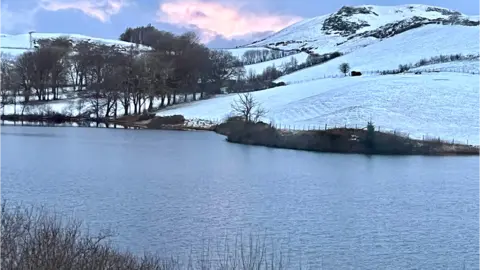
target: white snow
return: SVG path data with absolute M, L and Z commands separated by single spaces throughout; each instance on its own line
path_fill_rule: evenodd
M 29 34 L 20 34 L 16 35 L 2 35 L 0 39 L 1 51 L 3 53 L 7 53 L 16 56 L 30 49 L 30 38 Z M 76 34 L 52 33 L 33 33 L 32 38 L 33 40 L 54 38 L 65 37 L 70 39 L 75 42 L 75 41 L 86 40 L 97 43 L 100 43 L 108 45 L 116 45 L 118 46 L 129 47 L 136 44 L 113 39 L 108 39 L 92 37 L 84 35 Z M 140 49 L 148 50 L 150 48 L 146 46 L 139 46 Z
M 271 49 L 263 47 L 255 48 L 257 47 L 247 47 L 245 48 L 224 49 L 221 49 L 230 52 L 232 55 L 240 59 L 241 59 L 245 52 L 254 50 L 255 51 L 263 51 L 265 50 L 270 51 Z
M 439 137 L 446 140 L 467 141 L 471 144 L 479 144 L 479 91 L 478 76 L 455 73 L 432 73 L 420 75 L 413 74 L 363 77 L 349 77 L 338 79 L 327 79 L 306 83 L 274 88 L 251 93 L 268 111 L 265 121 L 271 121 L 277 126 L 301 129 L 310 127 L 323 128 L 326 123 L 329 127 L 338 126 L 363 127 L 370 119 L 382 130 L 394 130 L 409 133 L 411 137 L 420 138 L 424 135 Z M 156 115 L 166 115 L 181 114 L 190 119 L 198 118 L 207 120 L 220 121 L 231 114 L 231 104 L 237 95 L 227 95 L 217 98 L 186 104 L 173 109 L 161 111 Z
M 432 71 L 430 70 L 445 72 L 453 72 L 472 73 L 479 74 L 480 72 L 480 64 L 479 60 L 470 60 L 466 61 L 458 61 L 442 63 L 428 65 L 416 68 L 414 68 L 410 69 L 410 72 L 421 71 Z
M 256 74 L 261 74 L 267 67 L 271 67 L 274 66 L 278 69 L 282 69 L 280 68 L 286 63 L 290 62 L 293 56 L 296 59 L 298 64 L 300 64 L 305 63 L 309 55 L 309 54 L 302 52 L 293 55 L 277 59 L 250 65 L 246 65 L 244 66 L 247 73 L 251 70 Z
M 359 42 L 363 45 L 371 44 L 376 42 L 377 38 L 371 38 L 359 40 L 352 40 L 346 41 L 348 37 L 344 37 L 334 34 L 327 34 L 322 29 L 324 21 L 334 13 L 332 13 L 304 20 L 290 26 L 270 36 L 264 40 L 253 43 L 249 46 L 270 46 L 285 50 L 298 49 L 302 47 L 309 47 L 318 48 L 316 52 L 321 54 L 336 51 L 348 52 L 353 50 L 357 47 Z M 359 29 L 356 33 L 361 33 L 367 31 L 376 29 L 390 23 L 394 23 L 402 20 L 409 19 L 415 16 L 430 19 L 446 18 L 446 16 L 436 11 L 426 11 L 430 8 L 438 8 L 447 10 L 443 8 L 425 5 L 409 5 L 387 6 L 365 5 L 361 6 L 355 6 L 368 8 L 376 14 L 355 14 L 346 18 L 345 20 L 356 23 L 364 21 L 370 25 Z M 461 17 L 474 21 L 478 21 L 478 16 L 467 16 L 462 14 Z M 287 42 L 292 41 L 294 42 L 287 45 L 274 45 L 279 42 Z M 346 42 L 338 47 L 336 43 Z
M 72 115 L 74 116 L 83 113 L 92 106 L 85 99 L 77 98 L 66 98 L 68 99 L 56 100 L 52 100 L 39 104 L 34 100 L 28 106 L 24 113 L 33 114 L 45 113 L 46 111 L 50 111 L 67 115 Z M 24 106 L 19 103 L 17 105 L 11 104 L 6 104 L 4 108 L 0 109 L 0 113 L 7 115 L 10 114 L 20 114 Z M 124 114 L 124 109 L 120 101 L 117 105 L 117 115 L 120 116 Z M 153 102 L 153 107 L 158 108 L 161 104 L 161 99 L 155 98 Z M 176 99 L 179 104 L 174 106 L 178 106 L 183 103 L 184 95 L 177 95 Z M 131 101 L 129 107 L 130 112 L 133 112 L 134 108 L 134 103 Z M 142 106 L 141 111 L 149 105 L 148 101 Z M 19 102 L 23 101 L 23 97 L 17 97 L 17 102 Z M 192 101 L 193 95 L 188 95 L 187 99 Z M 67 97 L 67 95 L 62 94 L 58 97 L 63 98 Z M 196 98 L 200 99 L 200 94 L 196 93 Z M 50 98 L 53 98 L 53 94 L 49 94 Z
M 465 55 L 470 54 L 478 54 L 480 42 L 479 41 L 480 27 L 458 26 L 428 25 L 408 31 L 363 48 L 357 50 L 319 65 L 304 69 L 281 77 L 276 81 L 282 81 L 288 83 L 300 82 L 339 74 L 340 72 L 338 68 L 341 63 L 349 63 L 351 70 L 362 71 L 360 72 L 396 69 L 401 64 L 415 63 L 422 59 L 440 55 L 442 54 L 447 55 L 460 53 Z

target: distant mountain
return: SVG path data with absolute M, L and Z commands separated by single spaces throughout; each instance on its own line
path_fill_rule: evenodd
M 334 13 L 308 19 L 299 22 L 263 39 L 242 47 L 265 47 L 283 50 L 294 50 L 320 53 L 325 53 L 335 51 L 350 52 L 358 48 L 364 47 L 386 38 L 429 24 L 479 26 L 479 16 L 468 16 L 456 11 L 434 6 L 413 5 L 389 6 L 383 6 L 367 5 L 350 7 L 346 5 Z

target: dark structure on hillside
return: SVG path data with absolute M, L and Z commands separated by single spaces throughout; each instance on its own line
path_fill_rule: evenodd
M 361 72 L 357 71 L 351 71 L 351 75 L 352 77 L 355 76 L 360 76 L 363 74 Z

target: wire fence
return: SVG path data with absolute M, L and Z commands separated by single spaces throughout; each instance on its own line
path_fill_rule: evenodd
M 386 75 L 410 74 L 414 74 L 415 72 L 428 73 L 450 72 L 451 73 L 460 73 L 476 75 L 480 75 L 480 70 L 476 69 L 462 68 L 415 68 L 409 71 L 394 73 L 389 74 L 388 72 Z M 323 79 L 350 77 L 343 74 L 324 74 L 324 75 L 308 79 L 302 80 L 289 81 L 288 84 L 298 84 L 315 81 Z M 385 73 L 390 71 L 382 71 L 376 70 L 378 71 L 361 71 L 363 76 L 376 76 L 381 75 Z
M 317 131 L 336 129 L 360 129 L 367 130 L 367 124 L 353 124 L 349 123 L 341 125 L 337 124 L 291 124 L 293 123 L 286 124 L 271 122 L 270 125 L 279 131 L 292 132 Z M 375 131 L 394 135 L 399 137 L 423 141 L 436 142 L 455 145 L 471 145 L 471 143 L 477 144 L 477 142 L 466 139 L 458 140 L 460 139 L 442 137 L 425 134 L 412 134 L 406 131 L 379 126 L 375 126 Z M 191 128 L 208 128 L 226 122 L 226 117 L 224 118 L 203 119 L 197 118 L 188 119 L 185 126 Z

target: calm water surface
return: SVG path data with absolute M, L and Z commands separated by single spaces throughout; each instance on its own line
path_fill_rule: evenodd
M 165 250 L 173 254 L 183 254 L 204 240 L 242 232 L 266 232 L 294 256 L 313 269 L 433 269 L 479 269 L 479 157 L 373 157 L 314 153 L 230 144 L 221 136 L 206 132 L 189 132 L 76 128 L 21 127 L 2 126 L 1 131 L 1 198 L 12 201 L 45 206 L 81 218 L 94 230 L 113 228 L 120 234 L 115 240 L 119 246 L 136 252 Z

